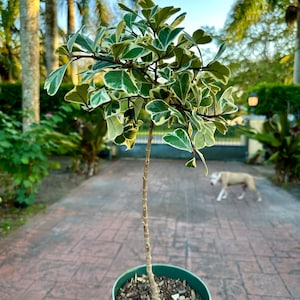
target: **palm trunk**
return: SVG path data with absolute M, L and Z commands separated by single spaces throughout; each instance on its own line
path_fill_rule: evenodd
M 58 47 L 58 38 L 57 15 L 57 0 L 47 0 L 46 3 L 46 13 L 45 17 L 46 29 L 45 41 L 46 51 L 46 62 L 47 74 L 49 74 L 54 70 L 58 68 L 59 64 L 58 56 L 55 52 Z
M 146 268 L 150 283 L 152 295 L 152 300 L 160 300 L 159 293 L 159 289 L 157 284 L 154 279 L 154 275 L 152 269 L 152 259 L 151 252 L 150 237 L 149 226 L 148 203 L 148 177 L 150 162 L 151 146 L 153 135 L 153 131 L 154 125 L 152 121 L 151 121 L 149 129 L 148 139 L 146 148 L 146 152 L 144 168 L 143 183 L 143 190 L 142 201 L 143 217 L 144 239 L 145 250 L 146 260 Z
M 68 19 L 67 32 L 68 38 L 69 38 L 71 34 L 75 33 L 75 9 L 74 4 L 75 6 L 74 0 L 67 0 L 68 8 Z M 71 75 L 72 81 L 74 85 L 78 84 L 78 79 L 77 75 L 78 69 L 76 62 L 71 65 Z
M 23 130 L 27 130 L 33 122 L 39 123 L 40 117 L 40 100 L 39 96 L 40 90 L 40 73 L 39 56 L 40 58 L 39 49 L 39 10 L 40 0 L 21 0 L 20 5 L 21 51 L 22 75 L 22 109 L 24 114 L 23 119 Z
M 298 0 L 297 7 L 297 18 L 296 25 L 297 29 L 295 45 L 294 68 L 293 80 L 294 84 L 300 84 L 300 0 Z

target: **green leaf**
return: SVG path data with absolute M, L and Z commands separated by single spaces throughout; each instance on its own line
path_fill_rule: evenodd
M 136 98 L 135 100 L 134 98 L 133 104 L 135 115 L 135 119 L 137 120 L 141 110 L 144 104 L 144 100 L 141 98 Z
M 76 44 L 82 48 L 82 49 L 86 50 L 91 53 L 95 52 L 94 51 L 94 41 L 87 37 L 80 34 L 79 33 L 76 39 Z
M 116 36 L 116 42 L 119 42 L 120 40 L 121 35 L 123 32 L 126 26 L 126 24 L 124 20 L 121 20 L 118 24 L 116 28 L 115 34 Z
M 132 29 L 132 28 L 137 17 L 138 16 L 134 13 L 128 13 L 123 16 L 125 17 L 123 17 L 127 27 L 131 29 Z
M 202 130 L 196 132 L 193 141 L 194 144 L 196 149 L 201 149 L 207 146 L 209 147 L 214 145 L 215 144 L 215 140 L 214 135 L 216 127 L 215 126 L 212 122 L 206 123 L 203 122 L 202 126 Z
M 93 63 L 92 69 L 93 71 L 97 71 L 98 72 L 106 68 L 111 68 L 119 66 L 121 66 L 113 61 L 108 61 L 102 60 L 104 61 L 97 61 L 94 65 Z
M 224 65 L 217 61 L 214 61 L 214 62 L 208 65 L 205 69 L 205 71 L 209 72 L 211 74 L 218 80 L 224 84 L 227 84 L 230 74 L 230 70 Z
M 149 94 L 152 99 L 159 99 L 167 101 L 174 95 L 166 88 L 162 87 L 156 87 L 158 88 L 151 89 Z
M 148 29 L 148 24 L 145 20 L 141 20 L 139 21 L 134 23 L 134 24 L 140 31 L 143 35 L 145 34 Z
M 95 52 L 99 44 L 101 44 L 101 41 L 100 41 L 104 36 L 106 32 L 106 28 L 102 26 L 100 26 L 97 31 L 97 33 L 94 41 L 93 42 L 93 47 L 92 45 L 93 51 L 94 52 Z
M 61 45 L 63 46 L 58 47 L 55 52 L 57 54 L 63 56 L 68 56 L 69 58 L 69 54 L 68 49 L 66 45 Z
M 175 18 L 175 19 L 171 24 L 170 26 L 174 28 L 175 27 L 176 27 L 183 21 L 184 21 L 186 14 L 187 13 L 183 13 L 181 14 Z
M 222 43 L 219 48 L 217 53 L 214 58 L 213 61 L 217 61 L 222 55 L 226 49 L 226 44 L 224 43 Z
M 151 0 L 140 0 L 139 3 L 140 6 L 145 9 L 146 8 L 151 8 L 155 6 L 155 3 Z
M 49 74 L 44 84 L 44 89 L 48 91 L 46 92 L 51 96 L 55 95 L 58 90 L 60 86 L 65 73 L 68 67 L 71 62 L 69 60 L 69 62 L 63 65 Z
M 90 99 L 90 106 L 93 108 L 95 108 L 101 105 L 111 101 L 111 99 L 107 92 L 105 88 L 102 88 L 96 92 L 92 93 Z
M 173 29 L 169 27 L 165 27 L 161 29 L 158 34 L 158 40 L 161 47 L 160 49 L 165 51 L 170 43 L 174 40 L 177 36 L 184 28 L 175 28 Z
M 197 166 L 196 162 L 196 158 L 194 156 L 193 158 L 185 163 L 185 166 L 192 168 L 196 168 Z
M 176 59 L 175 63 L 178 68 L 180 68 L 184 66 L 186 66 L 187 69 L 190 64 L 191 64 L 191 59 L 190 55 L 187 54 L 189 53 L 186 49 L 180 48 L 174 48 L 174 52 L 176 57 Z
M 116 43 L 111 46 L 112 55 L 113 55 L 115 59 L 117 59 L 123 55 L 126 48 L 128 47 L 129 41 L 121 41 L 123 42 Z
M 163 140 L 168 144 L 173 147 L 177 149 L 187 151 L 191 153 L 192 153 L 193 150 L 190 139 L 188 135 L 185 130 L 184 130 L 180 128 L 177 129 L 171 133 L 167 133 L 167 134 L 163 136 Z
M 107 105 L 105 107 L 105 117 L 108 117 L 119 114 L 120 112 L 120 103 L 117 101 L 112 101 Z
M 225 135 L 227 132 L 227 127 L 225 122 L 227 121 L 223 120 L 225 121 L 219 120 L 215 120 L 213 121 L 216 127 L 216 128 L 221 134 Z
M 133 69 L 132 71 L 131 69 L 131 74 L 134 78 L 134 79 L 139 90 L 139 94 L 143 97 L 149 98 L 149 93 L 153 86 L 151 82 L 148 82 L 143 73 L 139 70 Z
M 78 36 L 82 30 L 82 28 L 80 28 L 76 33 L 72 34 L 71 35 L 69 39 L 68 40 L 67 44 L 67 48 L 70 54 L 71 53 L 72 53 L 74 43 L 75 43 Z
M 167 103 L 161 100 L 153 100 L 146 105 L 146 109 L 155 125 L 159 126 L 166 123 L 170 118 L 171 116 L 171 112 L 169 111 L 169 107 Z
M 133 14 L 137 15 L 135 11 L 123 4 L 124 3 L 119 2 L 118 4 L 121 9 L 121 10 L 129 12 Z
M 130 43 L 132 44 L 127 45 L 127 46 L 126 50 L 122 53 L 121 57 L 122 59 L 126 59 L 133 60 L 138 58 L 149 53 L 149 50 L 142 47 L 143 46 L 138 46 L 134 44 Z
M 230 87 L 225 90 L 220 99 L 222 113 L 225 114 L 230 114 L 236 112 L 238 109 L 239 108 L 235 105 L 232 97 L 233 87 Z
M 107 127 L 107 133 L 109 140 L 113 140 L 117 137 L 122 134 L 123 130 L 123 126 L 121 122 L 117 116 L 111 116 L 107 118 L 106 117 Z
M 171 112 L 171 116 L 176 118 L 178 122 L 178 123 L 183 124 L 187 123 L 186 122 L 186 121 L 182 113 L 178 110 L 172 107 L 169 107 L 169 111 Z
M 197 153 L 201 160 L 204 165 L 205 169 L 205 173 L 207 177 L 208 174 L 208 169 L 205 159 L 204 155 L 199 151 L 200 150 L 195 149 L 196 153 Z
M 159 8 L 155 14 L 153 16 L 154 21 L 153 24 L 156 31 L 159 28 L 163 27 L 164 24 L 168 18 L 169 18 L 176 13 L 180 11 L 180 8 L 176 8 L 172 6 L 168 6 L 160 8 Z
M 107 87 L 112 89 L 125 91 L 128 95 L 136 95 L 138 94 L 138 90 L 135 84 L 131 78 L 125 70 L 109 70 L 104 76 L 104 82 Z
M 185 104 L 187 96 L 188 96 L 191 85 L 191 79 L 189 73 L 185 72 L 184 73 L 180 73 L 177 78 L 175 83 L 173 84 L 172 89 L 182 104 Z
M 201 29 L 196 30 L 192 35 L 193 41 L 194 42 L 197 44 L 206 44 L 211 42 L 212 40 L 212 38 L 205 33 L 206 32 Z
M 76 86 L 70 91 L 65 95 L 64 99 L 69 102 L 77 103 L 82 104 L 87 104 L 89 99 L 89 94 L 88 90 L 89 88 L 89 84 L 82 84 Z

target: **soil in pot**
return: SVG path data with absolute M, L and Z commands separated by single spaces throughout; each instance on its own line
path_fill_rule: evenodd
M 189 286 L 185 280 L 181 281 L 180 279 L 173 279 L 163 276 L 155 276 L 155 279 L 160 289 L 160 296 L 162 300 L 202 300 L 201 296 L 197 295 L 193 289 Z M 116 297 L 116 300 L 151 300 L 150 284 L 147 275 L 142 275 L 140 276 L 136 276 L 127 281 L 123 287 L 119 291 Z

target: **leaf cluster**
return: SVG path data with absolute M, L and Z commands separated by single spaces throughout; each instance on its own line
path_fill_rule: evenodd
M 141 111 L 145 109 L 155 126 L 168 125 L 175 130 L 164 137 L 164 141 L 174 147 L 191 153 L 193 158 L 186 164 L 192 167 L 196 166 L 196 155 L 204 162 L 200 149 L 214 144 L 214 136 L 216 129 L 225 135 L 227 129 L 224 115 L 237 111 L 232 98 L 232 89 L 222 90 L 221 86 L 227 84 L 230 74 L 230 70 L 218 60 L 224 51 L 225 47 L 221 46 L 214 59 L 208 63 L 204 64 L 200 47 L 210 42 L 211 38 L 202 29 L 198 29 L 191 35 L 186 32 L 179 26 L 185 17 L 185 13 L 177 14 L 181 9 L 172 6 L 160 7 L 151 0 L 141 0 L 139 4 L 139 9 L 133 10 L 120 2 L 119 6 L 124 12 L 124 16 L 115 27 L 100 27 L 94 38 L 84 35 L 82 29 L 71 36 L 67 43 L 58 49 L 58 53 L 67 57 L 69 61 L 60 67 L 49 75 L 45 83 L 45 88 L 50 95 L 54 95 L 58 90 L 68 66 L 77 60 L 88 59 L 94 61 L 81 74 L 82 82 L 65 95 L 65 101 L 79 103 L 84 110 L 91 111 L 97 108 L 102 109 L 107 126 L 108 137 L 116 143 L 125 146 L 129 149 L 134 146 L 136 135 L 143 122 L 140 117 Z M 102 79 L 97 82 L 98 77 Z

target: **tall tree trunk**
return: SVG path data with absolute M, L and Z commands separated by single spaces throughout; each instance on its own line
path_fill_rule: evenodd
M 68 16 L 67 35 L 69 36 L 75 32 L 75 7 L 74 0 L 67 0 L 68 10 Z M 74 84 L 78 84 L 78 77 L 77 72 L 78 68 L 77 67 L 76 62 L 71 65 L 71 75 L 72 81 Z
M 46 3 L 46 12 L 45 16 L 46 30 L 45 38 L 46 54 L 46 61 L 47 75 L 53 71 L 53 70 L 57 69 L 59 65 L 59 61 L 58 56 L 55 52 L 58 47 L 58 37 L 57 14 L 57 0 L 47 0 Z
M 296 84 L 300 84 L 300 0 L 298 0 L 297 7 L 297 17 L 296 24 L 297 30 L 295 44 L 295 50 L 294 63 L 294 67 L 293 82 Z
M 40 0 L 20 0 L 20 26 L 21 30 L 20 34 L 21 38 L 21 53 L 22 75 L 22 109 L 24 114 L 23 121 L 23 130 L 27 130 L 33 122 L 39 123 L 40 119 L 40 81 L 39 58 L 39 24 Z

